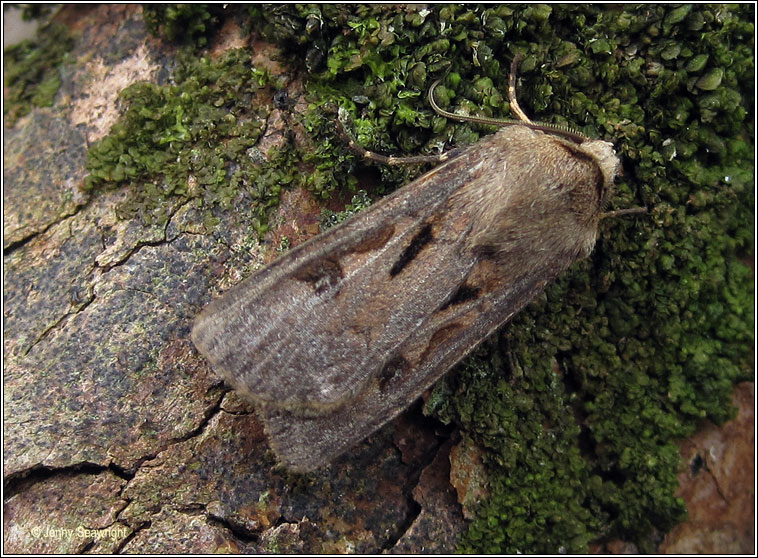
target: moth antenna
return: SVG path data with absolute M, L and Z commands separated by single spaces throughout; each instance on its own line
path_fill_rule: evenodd
M 511 63 L 509 77 L 508 94 L 511 111 L 522 121 L 527 124 L 535 124 L 526 115 L 520 107 L 517 101 L 516 92 L 516 72 L 517 66 L 523 57 L 523 53 L 517 53 L 514 57 Z
M 451 119 L 465 122 L 469 122 L 488 125 L 502 126 L 511 125 L 528 125 L 518 120 L 508 119 L 500 119 L 484 117 L 454 114 L 439 107 L 434 99 L 433 92 L 439 84 L 441 80 L 436 80 L 430 87 L 428 94 L 428 100 L 433 110 L 439 115 Z
M 433 93 L 441 80 L 436 80 L 430 87 L 428 94 L 429 103 L 434 111 L 441 116 L 455 120 L 487 125 L 504 126 L 520 125 L 548 133 L 561 136 L 574 142 L 580 144 L 588 140 L 588 137 L 568 127 L 540 122 L 535 122 L 529 119 L 517 103 L 515 90 L 516 82 L 516 68 L 518 63 L 522 58 L 521 54 L 517 54 L 511 64 L 508 92 L 510 107 L 519 120 L 511 119 L 504 119 L 454 114 L 439 107 L 434 99 Z

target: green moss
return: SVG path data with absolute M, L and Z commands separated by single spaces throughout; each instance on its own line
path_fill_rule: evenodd
M 206 4 L 143 4 L 143 17 L 149 31 L 154 35 L 169 41 L 199 47 L 207 46 L 209 38 L 218 27 L 224 15 L 224 9 L 222 5 Z
M 684 503 L 674 496 L 679 460 L 674 441 L 692 433 L 703 417 L 721 423 L 732 415 L 730 397 L 734 382 L 750 378 L 753 317 L 752 273 L 742 262 L 751 255 L 753 210 L 753 6 L 574 6 L 410 7 L 314 6 L 252 7 L 255 29 L 282 46 L 309 76 L 307 87 L 313 101 L 308 129 L 325 146 L 311 157 L 318 167 L 313 186 L 319 193 L 350 184 L 354 158 L 339 147 L 322 111 L 331 104 L 351 111 L 359 142 L 370 149 L 393 154 L 435 152 L 444 146 L 470 144 L 489 129 L 442 120 L 431 112 L 424 98 L 431 81 L 444 76 L 438 102 L 450 109 L 507 117 L 507 65 L 515 53 L 521 52 L 519 95 L 526 112 L 536 119 L 569 125 L 591 136 L 614 140 L 624 168 L 613 203 L 617 208 L 645 205 L 650 214 L 604 222 L 593 258 L 576 265 L 500 334 L 437 387 L 428 409 L 444 420 L 454 422 L 486 452 L 490 494 L 460 545 L 470 552 L 586 552 L 590 541 L 614 536 L 634 541 L 644 550 L 654 550 L 656 537 L 685 517 Z M 383 183 L 390 189 L 408 180 L 401 170 L 383 169 Z
M 128 184 L 133 194 L 117 209 L 121 219 L 139 218 L 145 223 L 165 223 L 171 200 L 200 198 L 206 207 L 219 206 L 227 209 L 243 189 L 254 201 L 254 223 L 261 233 L 265 230 L 265 212 L 277 202 L 280 188 L 289 181 L 285 170 L 293 165 L 287 148 L 269 154 L 269 160 L 261 166 L 254 148 L 260 136 L 268 107 L 256 102 L 256 97 L 267 83 L 267 74 L 254 69 L 250 64 L 251 53 L 245 49 L 235 49 L 227 52 L 217 60 L 193 56 L 185 52 L 179 56 L 173 84 L 164 86 L 148 83 L 133 84 L 120 94 L 126 110 L 107 136 L 89 149 L 85 189 L 112 188 Z
M 320 230 L 322 231 L 335 226 L 339 224 L 371 205 L 372 201 L 368 196 L 367 192 L 363 190 L 359 190 L 352 198 L 350 203 L 345 206 L 344 210 L 337 212 L 324 208 L 321 215 Z
M 52 106 L 56 94 L 61 84 L 59 66 L 65 61 L 67 53 L 73 48 L 73 38 L 65 25 L 53 24 L 40 28 L 35 38 L 22 41 L 4 49 L 5 94 L 4 107 L 5 126 L 11 126 L 21 117 L 29 113 L 33 107 Z

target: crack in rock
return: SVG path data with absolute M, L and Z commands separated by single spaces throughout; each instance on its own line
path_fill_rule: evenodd
M 123 471 L 119 468 L 88 462 L 81 462 L 63 467 L 54 467 L 38 464 L 23 470 L 12 473 L 4 478 L 4 500 L 8 501 L 12 497 L 29 489 L 38 483 L 56 476 L 96 475 L 108 470 L 118 477 L 129 481 L 129 477 L 123 475 Z

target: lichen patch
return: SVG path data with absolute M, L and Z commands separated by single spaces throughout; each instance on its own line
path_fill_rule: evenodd
M 88 128 L 87 138 L 90 143 L 97 141 L 106 135 L 119 116 L 118 104 L 117 100 L 120 92 L 128 86 L 139 81 L 150 81 L 160 67 L 152 61 L 147 48 L 142 44 L 133 55 L 114 67 L 108 68 L 100 57 L 87 64 L 85 70 L 90 76 L 90 80 L 84 89 L 82 96 L 74 101 L 71 119 L 75 125 L 85 124 Z

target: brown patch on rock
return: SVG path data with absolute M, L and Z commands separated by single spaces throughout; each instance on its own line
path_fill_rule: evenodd
M 49 478 L 33 483 L 4 502 L 3 531 L 4 551 L 11 554 L 59 554 L 80 553 L 86 550 L 93 553 L 113 553 L 121 542 L 132 533 L 132 529 L 117 521 L 118 514 L 127 504 L 119 495 L 126 482 L 106 470 L 96 474 L 92 474 L 70 470 L 52 474 Z
M 81 72 L 88 77 L 80 96 L 72 102 L 71 120 L 74 126 L 87 125 L 87 141 L 91 144 L 107 135 L 120 116 L 121 112 L 118 100 L 120 93 L 127 87 L 139 81 L 152 82 L 160 67 L 151 57 L 147 45 L 141 44 L 132 55 L 116 65 L 106 65 L 99 56 L 84 65 Z
M 462 506 L 464 517 L 469 520 L 473 518 L 477 504 L 487 498 L 488 494 L 486 486 L 487 474 L 482 461 L 483 452 L 475 443 L 468 438 L 464 438 L 451 449 L 450 456 L 451 469 L 450 482 L 457 492 L 457 500 Z
M 456 499 L 456 493 L 450 483 L 450 465 L 449 456 L 452 444 L 452 439 L 444 443 L 440 448 L 431 464 L 424 469 L 412 493 L 415 500 L 420 507 L 420 511 L 413 522 L 398 541 L 389 551 L 396 554 L 421 553 L 449 553 L 454 551 L 466 523 Z
M 393 422 L 395 427 L 393 441 L 400 451 L 403 463 L 413 466 L 419 466 L 426 463 L 439 444 L 437 437 L 432 429 L 421 426 L 418 419 L 419 415 L 411 410 L 403 413 Z
M 277 249 L 281 245 L 284 238 L 288 238 L 289 248 L 293 247 L 318 234 L 320 221 L 321 207 L 313 195 L 305 189 L 299 188 L 282 192 L 279 206 L 275 214 L 270 217 L 271 229 L 269 236 L 273 249 L 264 258 L 264 263 L 268 264 L 279 256 Z
M 719 427 L 708 423 L 696 434 L 680 444 L 680 452 L 688 467 L 680 473 L 678 495 L 687 502 L 688 520 L 674 528 L 665 538 L 658 550 L 663 553 L 678 554 L 754 554 L 755 504 L 754 483 L 755 463 L 754 412 L 754 382 L 745 382 L 738 385 L 734 394 L 734 402 L 738 409 L 736 418 Z
M 233 49 L 248 47 L 250 37 L 238 24 L 234 18 L 226 18 L 222 26 L 218 31 L 209 54 L 214 58 L 218 58 L 226 52 Z

